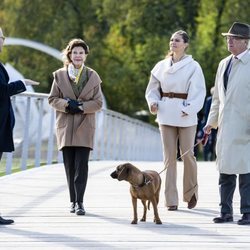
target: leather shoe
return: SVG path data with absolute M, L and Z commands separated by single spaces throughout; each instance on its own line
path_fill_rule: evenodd
M 10 219 L 5 219 L 0 216 L 0 225 L 6 225 L 14 223 L 14 220 Z
M 221 213 L 220 216 L 213 219 L 214 223 L 221 223 L 232 222 L 233 220 L 233 218 L 232 214 L 228 213 Z
M 193 196 L 192 196 L 190 201 L 188 203 L 188 208 L 191 209 L 195 207 L 197 203 L 197 200 L 194 193 Z
M 70 208 L 70 213 L 75 213 L 75 206 L 76 206 L 75 202 L 72 202 Z
M 242 217 L 242 219 L 238 220 L 237 224 L 240 225 L 249 225 L 250 223 L 250 213 L 244 213 Z
M 79 215 L 85 215 L 85 211 L 83 205 L 83 203 L 79 202 L 76 204 L 76 214 Z
M 167 209 L 168 207 L 168 211 L 174 211 L 178 209 L 178 207 L 176 206 L 168 206 Z

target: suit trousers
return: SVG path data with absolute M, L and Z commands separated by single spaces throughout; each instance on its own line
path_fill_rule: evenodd
M 67 180 L 71 202 L 83 202 L 83 199 L 87 183 L 88 175 L 88 165 L 90 150 L 90 148 L 84 147 L 64 147 L 62 150 L 63 154 L 63 158 L 64 164 Z
M 164 164 L 166 169 L 165 190 L 165 206 L 178 206 L 179 201 L 178 201 L 177 178 L 177 143 L 179 139 L 179 143 L 181 154 L 185 153 L 187 150 L 192 149 L 182 157 L 184 163 L 183 180 L 183 199 L 185 202 L 189 202 L 194 194 L 198 201 L 198 191 L 197 170 L 196 157 L 195 159 L 193 148 L 195 140 L 196 130 L 196 125 L 188 127 L 177 127 L 165 125 L 160 125 L 160 129 L 163 148 Z
M 221 213 L 228 213 L 233 214 L 233 209 L 232 205 L 233 201 L 233 197 L 236 186 L 236 181 L 237 177 L 235 173 L 230 175 L 221 173 L 219 178 L 220 196 L 221 201 L 220 202 L 221 209 Z M 242 214 L 246 213 L 250 213 L 250 173 L 246 173 L 248 174 L 239 174 L 239 182 L 240 204 L 240 211 Z
M 3 153 L 4 152 L 0 152 L 0 161 L 1 161 Z

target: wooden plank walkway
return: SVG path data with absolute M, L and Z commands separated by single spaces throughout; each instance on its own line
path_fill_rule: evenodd
M 169 212 L 164 206 L 164 174 L 161 175 L 163 182 L 159 207 L 159 212 L 163 225 L 157 225 L 153 224 L 153 213 L 152 208 L 148 213 L 148 222 L 140 222 L 136 225 L 131 225 L 132 213 L 132 207 L 129 192 L 129 184 L 125 182 L 119 182 L 111 178 L 110 174 L 120 162 L 104 161 L 94 161 L 90 163 L 89 180 L 85 200 L 86 216 L 78 216 L 69 213 L 68 191 L 63 167 L 59 164 L 42 167 L 14 174 L 0 178 L 0 207 L 2 215 L 15 219 L 15 224 L 7 226 L 0 226 L 0 249 L 8 250 L 13 249 L 37 250 L 44 249 L 62 250 L 67 249 L 190 249 L 250 249 L 250 226 L 238 226 L 236 222 L 240 217 L 238 189 L 234 199 L 235 222 L 224 224 L 214 224 L 212 220 L 219 212 L 218 180 L 218 173 L 215 168 L 215 162 L 199 162 L 199 201 L 196 208 L 191 210 L 186 208 L 187 204 L 180 201 L 179 211 Z M 164 165 L 160 162 L 132 162 L 142 170 L 149 169 L 162 170 Z M 178 176 L 179 196 L 182 197 L 182 162 L 178 162 Z M 142 207 L 140 201 L 138 204 L 140 216 L 142 215 Z

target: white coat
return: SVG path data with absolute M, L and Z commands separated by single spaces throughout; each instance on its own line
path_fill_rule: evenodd
M 215 88 L 207 124 L 212 126 L 214 128 L 218 128 L 216 151 L 217 155 L 217 167 L 220 173 L 229 174 L 243 174 L 250 173 L 250 155 L 249 157 L 250 149 L 250 53 L 249 51 L 241 57 L 243 58 L 236 61 L 233 66 L 228 79 L 227 91 L 225 92 L 223 76 L 229 61 L 232 56 L 229 56 L 221 61 L 218 67 L 215 83 Z
M 157 118 L 157 122 L 162 125 L 166 125 L 182 127 L 187 127 L 196 125 L 198 120 L 197 118 L 197 114 L 203 106 L 206 93 L 205 80 L 202 70 L 199 64 L 189 55 L 184 58 L 180 61 L 171 65 L 171 56 L 157 63 L 151 72 L 151 76 L 146 91 L 146 98 L 149 108 L 153 102 L 158 104 Z M 177 98 L 161 97 L 160 92 L 160 86 L 163 92 L 187 93 L 188 95 L 186 100 Z M 189 115 L 186 116 L 182 116 L 183 112 Z

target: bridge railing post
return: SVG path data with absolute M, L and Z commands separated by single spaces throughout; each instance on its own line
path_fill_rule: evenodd
M 16 117 L 16 126 L 18 131 L 14 131 L 14 138 L 16 149 L 13 153 L 4 154 L 3 160 L 0 164 L 0 173 L 9 174 L 19 169 L 23 170 L 33 166 L 38 167 L 42 164 L 51 164 L 54 162 L 62 162 L 62 155 L 60 151 L 58 153 L 55 137 L 55 111 L 50 105 L 46 104 L 48 96 L 47 94 L 25 92 L 12 98 L 13 106 Z M 142 161 L 147 160 L 161 160 L 161 142 L 158 128 L 152 126 L 146 123 L 111 110 L 103 109 L 96 114 L 96 129 L 94 149 L 90 156 L 90 160 L 138 160 Z M 25 111 L 23 114 L 23 107 L 25 104 Z

